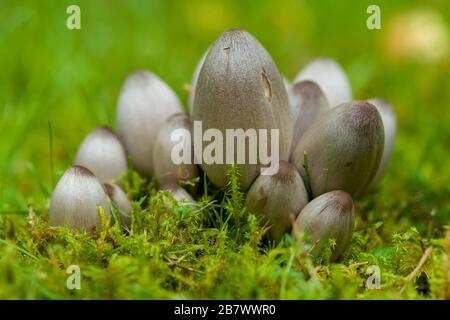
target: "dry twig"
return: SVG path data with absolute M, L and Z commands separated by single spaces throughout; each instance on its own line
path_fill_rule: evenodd
M 406 288 L 406 287 L 408 284 L 417 274 L 422 268 L 427 261 L 431 254 L 432 250 L 432 246 L 429 246 L 425 251 L 420 260 L 418 264 L 414 270 L 406 277 L 404 286 L 402 288 L 400 291 L 401 295 L 403 293 Z
M 365 262 L 360 262 L 351 264 L 350 267 L 353 268 L 357 268 L 361 266 L 367 265 L 368 263 L 368 261 L 363 261 Z

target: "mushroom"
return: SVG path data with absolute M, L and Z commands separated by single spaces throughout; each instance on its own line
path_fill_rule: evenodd
M 124 145 L 127 152 L 131 155 L 134 166 L 139 173 L 148 177 L 152 175 L 154 171 L 153 160 L 153 152 L 154 142 L 161 126 L 171 115 L 183 111 L 182 105 L 176 95 L 169 86 L 158 77 L 152 73 L 145 71 L 139 71 L 128 76 L 122 88 L 118 102 L 117 113 L 117 127 L 118 135 Z
M 319 115 L 324 113 L 330 109 L 329 104 L 324 94 L 318 85 L 312 81 L 307 80 L 296 83 L 291 90 L 291 100 L 293 108 L 293 116 L 294 120 L 293 133 L 291 152 L 300 139 L 303 134 L 319 116 Z
M 78 149 L 74 163 L 76 165 L 84 166 L 93 172 L 96 177 L 102 182 L 109 182 L 118 180 L 127 170 L 127 159 L 125 151 L 120 141 L 110 127 L 103 126 L 95 129 L 86 137 Z
M 195 203 L 194 205 L 194 200 L 192 197 L 186 190 L 175 183 L 170 182 L 161 186 L 160 189 L 168 192 L 172 195 L 175 200 L 181 204 L 188 204 L 192 208 L 196 208 Z M 170 200 L 166 197 L 164 197 L 164 204 L 165 204 L 167 208 L 172 208 L 172 204 Z
M 189 112 L 192 116 L 194 100 L 196 87 L 199 75 L 207 55 L 209 51 L 209 47 L 203 54 L 198 63 L 194 71 L 193 76 L 191 82 L 191 86 L 188 97 L 188 102 Z
M 334 107 L 345 102 L 348 102 L 352 100 L 352 92 L 350 84 L 345 72 L 337 62 L 328 58 L 323 57 L 321 58 L 317 58 L 308 63 L 299 73 L 294 80 L 294 84 L 304 80 L 310 80 L 316 82 L 323 91 L 329 102 L 330 107 Z
M 364 101 L 354 101 L 356 102 L 345 103 L 324 113 L 305 132 L 296 146 L 292 154 L 292 162 L 299 171 L 307 186 L 310 185 L 312 196 L 316 197 L 331 190 L 343 190 L 351 194 L 353 198 L 361 197 L 368 188 L 378 168 L 383 151 L 384 141 L 384 130 L 380 114 L 372 104 Z
M 191 123 L 189 117 L 183 113 L 178 113 L 173 115 L 165 121 L 158 134 L 155 141 L 153 153 L 154 173 L 160 185 L 162 185 L 170 182 L 179 183 L 183 186 L 188 186 L 192 191 L 195 189 L 191 179 L 197 178 L 199 174 L 197 165 L 195 164 L 192 150 L 191 129 Z M 175 146 L 181 143 L 183 148 L 181 153 L 174 155 L 181 158 L 182 163 L 177 164 L 178 159 L 174 159 L 172 154 L 176 151 Z M 187 152 L 190 154 L 185 154 Z
M 284 86 L 286 91 L 288 95 L 288 99 L 291 112 L 291 115 L 293 115 L 294 108 L 292 100 L 291 87 L 292 85 L 288 79 L 283 75 L 282 75 Z
M 246 206 L 248 210 L 255 213 L 259 213 L 263 215 L 263 223 L 267 223 L 269 227 L 268 238 L 276 242 L 280 241 L 285 233 L 290 232 L 291 226 L 291 214 L 295 218 L 303 207 L 308 203 L 308 196 L 303 181 L 298 172 L 293 165 L 285 161 L 280 161 L 278 173 L 272 176 L 266 175 L 260 175 L 253 183 L 248 192 L 246 200 Z
M 384 149 L 381 161 L 379 167 L 375 176 L 373 180 L 372 185 L 376 185 L 381 179 L 384 175 L 386 169 L 392 154 L 396 136 L 397 124 L 395 111 L 389 102 L 385 100 L 378 98 L 373 98 L 367 101 L 373 104 L 377 109 L 380 113 L 384 128 Z
M 303 232 L 310 236 L 309 242 L 312 246 L 310 253 L 314 255 L 320 252 L 321 245 L 326 244 L 325 241 L 331 238 L 335 240 L 336 245 L 333 250 L 332 260 L 336 260 L 347 248 L 351 242 L 355 219 L 354 208 L 352 199 L 350 195 L 343 191 L 338 190 L 326 193 L 314 199 L 303 208 L 296 220 L 297 228 L 293 228 L 292 235 L 296 239 L 296 232 Z
M 131 203 L 128 197 L 122 189 L 118 185 L 114 184 L 105 183 L 103 184 L 105 191 L 112 203 L 115 208 L 119 213 L 119 215 L 122 225 L 129 226 L 131 221 Z
M 110 218 L 110 211 L 107 196 L 101 184 L 90 170 L 81 166 L 75 165 L 67 170 L 58 182 L 53 192 L 51 199 L 49 213 L 49 221 L 51 226 L 65 226 L 76 229 L 82 229 L 91 232 L 94 227 L 98 228 L 102 227 L 99 211 L 99 207 L 102 207 L 106 218 Z
M 223 33 L 210 48 L 199 75 L 196 87 L 193 111 L 194 129 L 196 121 L 202 121 L 203 131 L 211 129 L 218 130 L 224 137 L 227 129 L 240 129 L 244 131 L 265 129 L 270 132 L 271 128 L 279 131 L 279 160 L 287 160 L 289 156 L 292 126 L 292 122 L 288 98 L 283 79 L 270 55 L 258 41 L 246 31 L 238 29 L 233 29 Z M 240 173 L 240 185 L 243 190 L 247 190 L 260 172 L 261 165 L 261 158 L 253 163 L 249 162 L 250 143 L 246 143 L 245 149 L 237 152 L 245 151 L 247 161 L 243 164 L 236 161 L 236 151 L 234 155 L 234 161 Z M 222 163 L 207 163 L 202 163 L 202 167 L 213 184 L 223 188 L 227 182 L 227 168 L 230 162 Z M 227 158 L 225 142 L 219 151 L 223 159 L 232 158 L 230 153 Z M 196 159 L 203 159 L 202 155 L 196 149 L 195 153 Z M 268 134 L 267 145 L 271 146 L 271 138 Z

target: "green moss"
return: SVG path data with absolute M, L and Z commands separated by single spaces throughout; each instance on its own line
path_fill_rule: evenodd
M 238 186 L 238 173 L 235 167 L 230 167 L 228 186 L 224 193 L 204 194 L 195 207 L 177 203 L 167 192 L 157 192 L 152 182 L 148 183 L 132 172 L 127 173 L 126 191 L 134 198 L 131 227 L 127 230 L 116 222 L 91 236 L 83 232 L 48 226 L 46 210 L 37 214 L 30 209 L 28 216 L 7 215 L 0 218 L 0 298 L 87 299 L 163 299 L 186 298 L 213 299 L 283 299 L 444 298 L 444 288 L 449 275 L 444 275 L 445 246 L 450 246 L 447 238 L 424 239 L 415 228 L 396 234 L 380 248 L 375 238 L 380 237 L 383 224 L 359 221 L 351 247 L 337 264 L 329 262 L 333 240 L 316 259 L 307 255 L 288 234 L 278 246 L 263 241 L 264 228 L 260 224 L 260 218 L 247 211 L 243 204 L 243 196 Z M 81 290 L 70 290 L 65 286 L 68 276 L 66 269 L 72 265 L 79 265 L 81 273 Z M 372 265 L 379 266 L 381 273 L 381 289 L 367 289 L 368 268 Z M 432 255 L 408 285 L 405 278 L 417 266 L 427 246 L 433 247 Z M 169 206 L 163 198 L 170 198 Z M 140 196 L 149 191 L 149 197 Z M 360 228 L 365 222 L 369 227 Z

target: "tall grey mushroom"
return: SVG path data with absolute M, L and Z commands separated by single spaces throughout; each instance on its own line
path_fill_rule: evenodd
M 339 190 L 326 193 L 314 199 L 303 208 L 296 220 L 297 228 L 293 228 L 292 232 L 295 239 L 295 232 L 303 232 L 311 237 L 309 241 L 312 246 L 311 252 L 313 255 L 319 252 L 319 248 L 323 245 L 326 245 L 325 240 L 332 238 L 335 240 L 336 245 L 333 251 L 332 260 L 337 259 L 347 248 L 351 242 L 355 218 L 353 202 L 351 196 L 347 193 Z
M 268 224 L 269 229 L 268 234 L 268 238 L 276 242 L 280 241 L 284 234 L 290 232 L 291 226 L 291 214 L 295 218 L 298 214 L 308 202 L 308 195 L 303 182 L 296 168 L 291 164 L 285 161 L 280 161 L 278 173 L 272 176 L 266 175 L 260 175 L 253 183 L 248 192 L 246 200 L 246 206 L 248 210 L 255 213 L 259 213 L 263 215 L 263 223 Z
M 131 155 L 134 166 L 139 173 L 145 176 L 152 176 L 154 171 L 153 160 L 153 148 L 156 137 L 163 123 L 173 114 L 183 111 L 182 105 L 176 95 L 169 86 L 158 77 L 152 73 L 145 71 L 139 71 L 128 76 L 121 90 L 118 102 L 117 113 L 117 125 L 118 135 L 124 145 L 127 152 Z
M 395 111 L 392 106 L 389 102 L 383 99 L 377 98 L 373 98 L 367 101 L 371 103 L 376 107 L 380 114 L 383 122 L 385 139 L 384 140 L 384 149 L 382 158 L 378 169 L 373 181 L 372 185 L 376 185 L 383 177 L 391 157 L 394 146 L 396 135 L 397 127 L 397 123 Z
M 78 149 L 74 164 L 86 167 L 93 172 L 98 179 L 102 182 L 110 182 L 118 180 L 127 169 L 127 159 L 126 154 L 121 142 L 112 130 L 112 129 L 106 126 L 102 126 L 95 129 L 86 137 Z
M 364 101 L 354 101 L 356 102 L 345 103 L 324 113 L 312 126 L 307 129 L 296 146 L 292 154 L 292 162 L 300 172 L 306 184 L 310 184 L 313 198 L 333 190 L 342 190 L 351 194 L 354 199 L 364 194 L 376 173 L 382 156 L 384 143 L 384 130 L 380 114 L 372 104 Z M 307 156 L 307 163 L 305 163 L 305 152 Z
M 292 126 L 292 121 L 287 94 L 282 77 L 268 52 L 254 37 L 244 30 L 233 29 L 223 33 L 210 48 L 200 72 L 196 87 L 193 112 L 194 127 L 196 121 L 202 121 L 202 128 L 204 132 L 209 129 L 218 129 L 224 137 L 227 129 L 241 129 L 247 133 L 247 129 L 257 130 L 264 129 L 269 131 L 267 145 L 271 145 L 270 129 L 279 129 L 279 160 L 287 160 L 289 156 Z M 236 164 L 240 174 L 240 185 L 243 190 L 247 189 L 260 172 L 261 162 L 259 157 L 254 165 L 249 161 L 250 143 L 246 143 L 246 150 L 237 150 L 246 152 L 246 160 L 244 164 Z M 202 167 L 211 181 L 220 188 L 227 184 L 227 164 L 220 164 L 214 163 L 208 164 L 202 163 Z M 219 152 L 226 159 L 225 142 Z M 194 155 L 199 159 L 203 157 L 198 151 Z M 208 144 L 203 140 L 203 148 Z M 237 163 L 235 151 L 234 160 Z
M 306 80 L 310 80 L 316 82 L 324 92 L 329 102 L 330 107 L 334 107 L 345 102 L 348 102 L 352 100 L 352 92 L 350 83 L 345 72 L 337 62 L 328 58 L 323 57 L 321 58 L 317 58 L 308 63 L 298 74 L 293 82 L 295 83 Z
M 51 226 L 65 226 L 76 229 L 82 229 L 91 232 L 94 227 L 99 228 L 102 226 L 98 207 L 102 207 L 106 218 L 110 218 L 110 211 L 107 196 L 102 185 L 90 170 L 84 167 L 75 165 L 67 170 L 58 182 L 53 192 L 51 199 L 49 213 L 49 221 Z

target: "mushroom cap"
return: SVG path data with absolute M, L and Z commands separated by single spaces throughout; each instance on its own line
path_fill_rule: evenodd
M 189 112 L 192 116 L 194 102 L 195 92 L 198 79 L 201 69 L 202 68 L 207 55 L 209 50 L 209 47 L 203 54 L 198 62 L 194 71 L 193 76 L 191 82 L 191 88 L 189 92 L 188 98 L 188 102 Z
M 298 82 L 291 87 L 291 101 L 293 108 L 293 115 L 294 119 L 293 130 L 293 135 L 291 149 L 291 153 L 304 133 L 320 115 L 324 113 L 330 109 L 329 103 L 320 87 L 313 81 L 306 80 Z
M 294 80 L 295 83 L 305 80 L 310 80 L 315 82 L 320 86 L 328 100 L 331 108 L 338 105 L 352 100 L 352 91 L 350 83 L 345 72 L 337 62 L 329 58 L 321 57 L 322 58 L 317 58 L 308 63 L 299 73 Z
M 202 121 L 203 132 L 211 128 L 219 130 L 225 138 L 225 129 L 250 129 L 254 130 L 267 129 L 269 138 L 268 144 L 270 147 L 270 129 L 279 129 L 279 160 L 288 160 L 291 139 L 292 123 L 288 98 L 283 79 L 270 55 L 260 43 L 246 31 L 233 29 L 223 33 L 210 48 L 200 72 L 196 87 L 193 112 L 193 121 Z M 247 142 L 246 147 L 246 164 L 236 164 L 240 174 L 240 183 L 243 190 L 247 190 L 260 171 L 261 163 L 250 164 L 248 160 L 249 147 Z M 201 164 L 212 183 L 220 187 L 226 186 L 227 181 L 227 171 L 228 163 L 221 164 Z M 227 157 L 224 142 L 222 152 L 224 163 Z M 199 160 L 203 156 L 197 152 L 195 156 Z M 203 149 L 210 143 L 203 141 Z M 235 163 L 237 163 L 235 151 Z
M 293 104 L 294 104 L 292 100 L 291 89 L 292 84 L 291 83 L 284 75 L 282 75 L 283 81 L 288 97 L 289 104 L 291 112 L 292 117 L 294 113 L 294 109 L 295 109 Z
M 76 165 L 84 166 L 93 172 L 96 177 L 102 182 L 109 182 L 118 180 L 127 170 L 127 159 L 124 147 L 110 127 L 103 126 L 95 129 L 86 137 L 78 149 L 74 163 Z
M 112 203 L 119 212 L 121 221 L 123 225 L 129 226 L 131 221 L 131 203 L 128 197 L 124 191 L 118 185 L 114 184 L 105 183 L 103 185 L 106 193 L 111 200 Z
M 110 218 L 110 211 L 107 196 L 101 184 L 90 170 L 81 166 L 75 165 L 67 170 L 58 182 L 53 192 L 51 199 L 49 213 L 49 221 L 52 226 L 65 226 L 77 229 L 83 229 L 89 232 L 95 227 L 100 229 L 101 223 L 98 207 L 102 207 L 106 216 Z
M 139 71 L 129 75 L 126 80 L 121 90 L 118 102 L 117 113 L 117 127 L 118 135 L 122 142 L 126 150 L 132 157 L 133 165 L 138 172 L 145 176 L 151 176 L 153 173 L 153 149 L 157 134 L 162 125 L 172 114 L 184 111 L 178 98 L 171 88 L 157 76 L 152 73 L 145 71 Z
M 280 241 L 285 233 L 290 232 L 291 226 L 291 214 L 295 218 L 303 207 L 308 203 L 308 195 L 302 179 L 293 165 L 285 161 L 280 161 L 278 172 L 274 175 L 260 175 L 253 183 L 248 192 L 246 200 L 246 206 L 248 210 L 255 213 L 259 213 L 263 215 L 263 223 L 267 223 L 269 227 L 268 238 L 276 242 Z
M 384 130 L 380 114 L 373 105 L 365 101 L 356 101 L 345 103 L 322 114 L 305 132 L 296 146 L 292 154 L 292 162 L 306 182 L 310 178 L 312 195 L 316 197 L 331 190 L 342 190 L 350 193 L 353 198 L 361 197 L 368 188 L 378 168 L 383 151 L 384 143 Z M 309 170 L 309 178 L 306 173 L 304 157 L 305 153 L 307 154 Z
M 171 182 L 178 183 L 183 180 L 186 181 L 198 177 L 199 174 L 198 167 L 194 162 L 191 128 L 192 126 L 189 117 L 183 113 L 177 113 L 168 118 L 160 129 L 155 142 L 153 153 L 154 173 L 160 185 L 161 185 Z M 174 146 L 181 143 L 180 141 L 171 141 L 171 134 L 178 129 L 183 129 L 183 141 L 187 141 L 184 144 L 183 152 L 190 152 L 189 162 L 180 164 L 175 164 L 172 158 L 172 154 Z
M 175 183 L 170 182 L 160 186 L 160 190 L 164 190 L 169 192 L 173 197 L 176 201 L 182 204 L 189 204 L 190 208 L 194 209 L 197 208 L 191 195 L 183 188 L 177 184 Z M 166 196 L 163 200 L 167 208 L 171 209 L 173 204 L 171 202 Z
M 368 102 L 373 104 L 379 112 L 383 123 L 385 140 L 384 138 L 384 148 L 382 158 L 379 167 L 375 176 L 373 180 L 372 185 L 377 184 L 383 177 L 387 167 L 392 154 L 395 142 L 396 136 L 397 127 L 397 123 L 395 111 L 392 106 L 389 102 L 383 99 L 379 98 L 373 98 L 368 100 Z
M 351 242 L 355 219 L 354 208 L 352 199 L 350 195 L 343 191 L 338 190 L 323 194 L 313 200 L 305 206 L 298 216 L 296 220 L 300 231 L 306 233 L 311 237 L 310 242 L 313 246 L 311 253 L 315 254 L 320 246 L 320 242 L 330 238 L 336 239 L 336 246 L 333 252 L 332 259 L 335 260 L 344 252 Z

